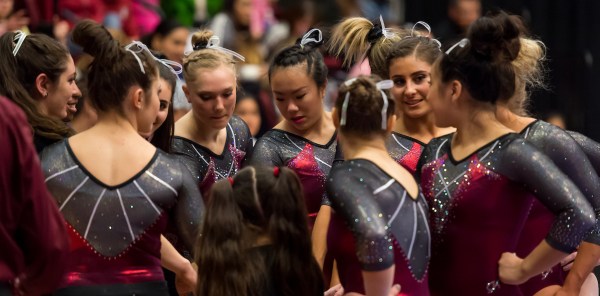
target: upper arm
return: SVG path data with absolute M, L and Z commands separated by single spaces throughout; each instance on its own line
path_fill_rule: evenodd
M 200 225 L 205 213 L 205 206 L 200 192 L 194 179 L 187 169 L 181 164 L 181 176 L 182 180 L 178 195 L 178 200 L 175 208 L 175 212 L 173 216 L 175 220 L 175 225 L 179 235 L 183 242 L 187 250 L 193 250 L 200 229 Z
M 499 165 L 499 169 L 512 180 L 522 184 L 531 191 L 542 204 L 556 216 L 552 228 L 547 237 L 547 241 L 555 248 L 564 252 L 572 252 L 594 224 L 594 214 L 590 205 L 576 186 L 548 157 L 521 139 L 517 139 L 508 145 L 506 152 Z
M 359 182 L 360 177 L 352 176 L 346 173 L 335 174 L 327 180 L 327 191 L 330 197 L 333 208 L 337 214 L 341 215 L 353 234 L 357 245 L 356 254 L 364 270 L 372 271 L 383 270 L 394 264 L 394 254 L 390 250 L 392 245 L 386 221 L 379 215 L 382 211 L 373 197 L 373 189 L 365 183 Z M 357 186 L 348 186 L 348 184 L 362 184 Z

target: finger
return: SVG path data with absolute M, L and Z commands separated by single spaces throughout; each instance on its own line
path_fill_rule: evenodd
M 390 291 L 390 296 L 393 295 L 394 295 L 394 296 L 399 294 L 401 290 L 401 286 L 398 284 L 394 284 L 396 285 L 393 285 Z

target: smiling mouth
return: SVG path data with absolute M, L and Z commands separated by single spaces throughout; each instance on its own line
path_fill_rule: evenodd
M 426 99 L 420 99 L 416 100 L 405 100 L 404 103 L 405 105 L 410 106 L 414 106 L 424 101 Z

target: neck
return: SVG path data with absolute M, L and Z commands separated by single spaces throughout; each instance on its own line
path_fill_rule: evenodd
M 504 125 L 512 130 L 517 132 L 521 132 L 526 126 L 535 120 L 535 119 L 528 117 L 520 116 L 512 112 L 509 108 L 507 102 L 502 102 L 497 104 L 496 113 L 496 118 Z
M 490 105 L 484 105 L 481 103 L 484 108 L 474 108 L 464 113 L 466 115 L 460 117 L 461 119 L 455 124 L 456 130 L 453 140 L 453 144 L 476 143 L 497 137 L 508 132 L 510 130 L 500 122 L 496 117 L 494 107 Z
M 387 157 L 388 153 L 385 144 L 385 138 L 378 135 L 370 137 L 364 137 L 346 136 L 341 133 L 339 133 L 338 137 L 344 152 L 344 159 L 366 158 L 363 155 L 371 156 L 375 154 L 385 154 Z
M 117 135 L 122 135 L 122 133 L 134 133 L 139 136 L 138 129 L 136 121 L 133 119 L 129 119 L 121 115 L 116 112 L 104 112 L 98 114 L 98 120 L 93 127 L 98 130 L 105 130 L 112 134 Z
M 397 120 L 393 131 L 402 134 L 409 136 L 416 139 L 420 140 L 425 143 L 429 142 L 432 138 L 440 136 L 441 129 L 435 125 L 434 115 L 431 111 L 430 113 L 421 117 L 417 118 L 411 118 L 404 115 L 400 115 L 400 120 Z
M 189 127 L 189 131 L 193 138 L 200 142 L 205 143 L 216 142 L 220 133 L 222 129 L 216 129 L 212 128 L 207 125 L 199 124 L 192 116 L 192 123 Z M 188 113 L 192 114 L 193 112 Z
M 330 114 L 326 112 L 322 112 L 322 114 L 316 122 L 311 126 L 304 130 L 300 130 L 296 129 L 293 125 L 286 121 L 286 125 L 288 130 L 299 136 L 306 138 L 312 138 L 312 136 L 318 137 L 324 133 L 327 129 L 328 125 L 332 123 Z

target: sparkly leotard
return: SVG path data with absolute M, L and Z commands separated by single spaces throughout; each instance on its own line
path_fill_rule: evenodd
M 412 198 L 398 182 L 370 161 L 363 159 L 354 159 L 337 165 L 332 169 L 327 182 L 327 190 L 333 209 L 328 235 L 328 250 L 336 260 L 341 283 L 346 292 L 365 293 L 361 271 L 379 271 L 384 270 L 395 264 L 394 283 L 402 285 L 401 295 L 429 295 L 427 274 L 430 252 L 430 234 L 428 224 L 428 212 L 427 205 L 421 192 L 416 198 Z
M 227 135 L 226 142 L 222 153 L 218 155 L 205 147 L 189 139 L 177 136 L 173 136 L 172 149 L 172 153 L 179 156 L 197 181 L 201 191 L 206 203 L 209 196 L 210 189 L 217 180 L 235 175 L 242 165 L 247 154 L 251 151 L 253 142 L 248 127 L 242 119 L 236 116 L 232 116 L 226 127 Z
M 419 163 L 420 181 L 424 195 L 430 205 L 430 224 L 432 232 L 432 255 L 429 274 L 431 293 L 435 295 L 483 295 L 489 293 L 496 295 L 522 295 L 518 287 L 498 283 L 498 261 L 503 252 L 514 252 L 523 226 L 535 195 L 556 217 L 552 226 L 545 239 L 554 248 L 564 252 L 572 252 L 594 224 L 594 212 L 575 185 L 543 154 L 527 143 L 516 134 L 507 134 L 489 143 L 462 160 L 454 160 L 450 149 L 453 133 L 432 140 L 425 149 Z
M 259 139 L 250 158 L 249 163 L 253 165 L 286 166 L 293 170 L 298 176 L 302 184 L 311 227 L 314 223 L 315 219 L 325 195 L 325 186 L 326 178 L 331 168 L 336 151 L 336 135 L 335 133 L 327 144 L 323 145 L 317 144 L 297 135 L 278 129 L 272 129 Z
M 537 120 L 526 127 L 521 133 L 524 139 L 551 159 L 558 168 L 570 178 L 584 195 L 598 214 L 600 193 L 600 182 L 597 175 L 586 156 L 575 140 L 565 131 L 553 125 L 543 121 Z M 555 216 L 538 201 L 534 200 L 532 208 L 520 238 L 516 253 L 520 257 L 526 257 L 542 240 L 551 227 Z M 532 295 L 545 287 L 552 285 L 562 285 L 566 276 L 560 265 L 556 265 L 553 269 L 534 277 L 520 287 L 524 295 Z M 585 238 L 586 241 L 599 244 L 600 238 L 597 225 L 594 231 Z
M 394 132 L 393 131 L 386 141 L 386 148 L 389 154 L 394 160 L 405 168 L 413 175 L 415 176 L 417 164 L 423 150 L 426 145 L 420 141 L 410 137 Z
M 58 203 L 59 208 L 67 223 L 71 245 L 71 253 L 68 268 L 62 283 L 62 287 L 78 287 L 77 293 L 84 295 L 94 295 L 100 288 L 118 285 L 117 290 L 126 293 L 128 287 L 143 283 L 164 282 L 160 261 L 160 237 L 168 224 L 173 224 L 185 245 L 189 248 L 194 244 L 204 207 L 196 184 L 187 169 L 176 158 L 158 150 L 147 165 L 137 174 L 127 181 L 115 186 L 106 185 L 96 178 L 80 163 L 71 149 L 67 139 L 45 149 L 41 158 L 47 187 Z
M 586 136 L 576 132 L 572 131 L 567 131 L 578 144 L 582 149 L 588 158 L 594 168 L 596 173 L 600 175 L 600 143 L 597 142 L 591 139 Z

